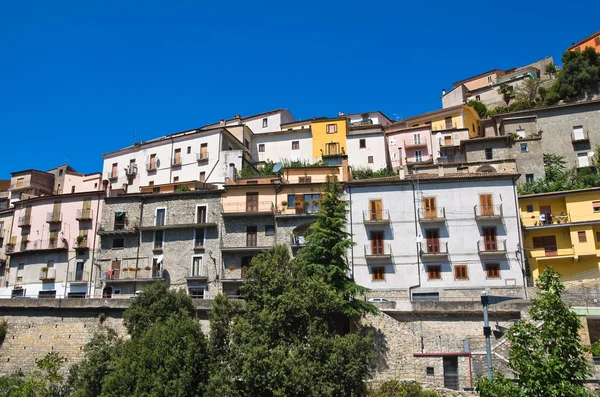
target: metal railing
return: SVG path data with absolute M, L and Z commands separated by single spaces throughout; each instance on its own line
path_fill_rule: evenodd
M 18 226 L 21 227 L 30 226 L 31 224 L 31 216 L 28 216 L 27 215 L 19 217 L 18 222 Z
M 107 270 L 103 274 L 104 280 L 108 280 L 147 279 L 162 279 L 162 269 L 158 269 L 134 268 L 122 268 L 118 269 Z
M 445 211 L 445 207 L 437 207 L 432 209 L 418 208 L 418 214 L 419 220 L 424 222 L 431 221 L 436 221 L 445 220 L 446 216 Z
M 118 172 L 114 172 L 110 171 L 106 173 L 106 179 L 110 180 L 119 178 L 118 177 Z
M 207 152 L 200 152 L 196 154 L 196 160 L 199 161 L 205 161 L 209 160 L 209 153 Z
M 409 139 L 404 141 L 404 146 L 405 148 L 420 147 L 427 146 L 427 142 L 425 139 L 421 140 L 422 139 L 417 140 L 413 139 Z
M 506 239 L 497 239 L 492 241 L 480 240 L 477 243 L 478 253 L 506 253 L 507 249 L 506 248 Z
M 366 223 L 388 223 L 390 219 L 389 210 L 384 209 L 380 211 L 371 211 L 369 210 L 363 211 L 363 222 Z
M 49 223 L 61 223 L 62 221 L 62 212 L 48 212 L 46 222 Z
M 88 282 L 89 280 L 89 272 L 85 271 L 73 271 L 68 273 L 68 281 L 71 282 Z
M 265 212 L 274 212 L 274 206 L 273 202 L 269 201 L 259 201 L 250 203 L 246 202 L 222 203 L 223 211 L 225 213 L 242 213 Z
M 388 257 L 392 255 L 391 244 L 376 244 L 370 243 L 364 245 L 364 253 L 365 257 Z
M 351 127 L 363 126 L 367 125 L 371 125 L 373 124 L 373 120 L 371 119 L 365 119 L 367 120 L 363 120 L 352 122 L 350 124 Z
M 88 242 L 87 238 L 85 238 L 79 242 L 78 241 L 76 237 L 73 241 L 73 247 L 80 248 L 88 248 Z
M 437 255 L 448 255 L 448 241 L 441 241 L 439 240 L 434 243 L 424 241 L 419 243 L 420 249 L 420 254 L 425 256 L 430 255 L 434 256 Z
M 151 172 L 156 171 L 157 169 L 157 167 L 156 162 L 152 163 L 148 162 L 147 164 L 146 162 L 146 171 Z
M 76 220 L 91 220 L 93 216 L 93 210 L 91 209 L 78 209 L 76 213 Z
M 39 277 L 40 280 L 54 280 L 56 277 L 56 269 L 52 268 L 48 268 L 44 270 L 42 269 L 40 270 Z
M 125 173 L 128 178 L 131 178 L 136 176 L 138 172 L 138 169 L 136 164 L 131 164 L 125 168 Z
M 484 218 L 503 217 L 503 212 L 502 203 L 497 205 L 484 205 L 486 206 L 478 205 L 474 205 L 474 214 L 476 218 Z
M 296 236 L 293 234 L 291 234 L 291 245 L 295 247 L 302 247 L 307 245 L 308 244 L 306 240 L 305 236 Z

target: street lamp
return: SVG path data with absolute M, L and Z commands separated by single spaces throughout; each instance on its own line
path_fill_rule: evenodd
M 486 349 L 487 373 L 487 377 L 491 382 L 493 375 L 492 363 L 491 348 L 491 342 L 490 338 L 491 334 L 491 329 L 489 326 L 488 308 L 489 300 L 489 296 L 487 295 L 487 291 L 481 291 L 481 301 L 483 308 L 484 325 L 483 329 L 483 333 L 485 337 Z

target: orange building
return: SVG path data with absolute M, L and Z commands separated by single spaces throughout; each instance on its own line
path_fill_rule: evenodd
M 593 47 L 596 51 L 600 53 L 600 31 L 597 32 L 572 45 L 572 46 L 567 49 L 567 51 L 583 51 L 587 47 Z

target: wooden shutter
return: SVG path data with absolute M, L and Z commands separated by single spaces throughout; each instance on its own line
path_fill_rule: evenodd
M 370 220 L 381 220 L 382 218 L 382 201 L 380 200 L 370 200 Z
M 256 247 L 257 245 L 257 227 L 255 226 L 247 226 L 247 246 L 250 247 Z
M 481 214 L 485 216 L 490 216 L 494 215 L 493 200 L 492 195 L 490 194 L 482 194 L 479 196 L 480 200 Z
M 257 212 L 258 210 L 258 200 L 259 196 L 258 193 L 246 193 L 246 212 Z
M 426 230 L 427 250 L 427 252 L 432 253 L 440 253 L 439 233 L 438 229 L 429 229 L 431 230 Z
M 424 217 L 427 218 L 434 218 L 437 216 L 436 199 L 435 197 L 427 197 L 423 199 L 424 205 Z
M 296 212 L 296 214 L 304 214 L 305 211 L 304 206 L 304 194 L 296 194 L 295 197 L 294 205 Z
M 496 229 L 495 227 L 485 227 L 487 228 L 483 228 L 484 240 L 484 246 L 486 251 L 495 251 L 497 250 Z
M 111 269 L 112 273 L 110 277 L 112 279 L 119 279 L 119 275 L 121 266 L 121 261 L 119 260 L 115 260 L 111 262 Z
M 372 255 L 383 255 L 384 253 L 383 236 L 383 232 L 371 232 L 370 237 L 371 237 L 371 241 Z

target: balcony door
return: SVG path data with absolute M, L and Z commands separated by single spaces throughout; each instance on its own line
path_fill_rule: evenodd
M 154 226 L 163 226 L 165 225 L 165 221 L 166 209 L 162 208 L 160 208 L 156 210 L 156 225 Z
M 479 197 L 480 201 L 481 213 L 483 216 L 493 216 L 494 214 L 493 199 L 491 194 L 483 194 L 479 195 Z
M 445 136 L 444 139 L 444 146 L 452 146 L 453 143 L 452 136 Z
M 533 237 L 533 249 L 539 249 L 543 248 L 545 252 L 545 256 L 555 256 L 558 254 L 557 249 L 556 237 L 554 235 L 546 236 Z
M 383 255 L 384 253 L 384 235 L 382 231 L 372 231 L 370 234 L 371 245 L 372 255 Z
M 428 229 L 430 230 L 426 230 L 426 234 L 427 250 L 428 253 L 439 253 L 440 251 L 439 230 L 437 229 Z
M 208 158 L 208 154 L 207 143 L 203 143 L 202 145 L 201 143 L 200 149 L 201 159 L 206 159 Z
M 326 146 L 326 154 L 331 155 L 335 155 L 339 154 L 339 143 L 335 142 L 331 143 L 327 143 Z
M 437 214 L 436 199 L 435 197 L 427 197 L 423 199 L 424 211 L 424 217 L 427 218 L 435 218 Z
M 374 221 L 377 220 L 382 220 L 382 200 L 370 200 L 370 220 Z
M 294 203 L 293 203 L 295 210 L 296 214 L 303 214 L 305 213 L 304 200 L 304 195 L 302 194 L 296 194 L 294 199 Z
M 255 226 L 247 226 L 247 247 L 256 247 L 257 245 L 257 227 Z
M 109 277 L 110 279 L 115 280 L 119 279 L 121 277 L 119 277 L 121 266 L 121 261 L 119 260 L 115 260 L 111 262 L 111 273 Z
M 258 210 L 258 204 L 259 194 L 257 193 L 246 193 L 246 212 L 257 212 Z
M 484 227 L 482 229 L 484 240 L 484 245 L 485 251 L 497 251 L 496 227 Z
M 111 177 L 116 177 L 118 173 L 118 163 L 113 163 L 112 166 L 111 173 Z
M 84 199 L 82 209 L 82 219 L 90 219 L 91 217 L 91 199 Z

